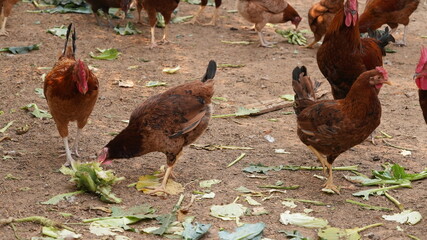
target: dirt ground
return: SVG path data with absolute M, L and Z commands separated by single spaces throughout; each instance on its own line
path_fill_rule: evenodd
M 17 218 L 35 215 L 44 216 L 60 222 L 78 223 L 83 219 L 108 215 L 94 207 L 110 207 L 114 205 L 101 202 L 97 196 L 86 194 L 79 195 L 73 202 L 63 201 L 57 205 L 42 205 L 38 203 L 58 194 L 75 191 L 75 186 L 58 170 L 65 161 L 65 157 L 57 157 L 64 146 L 52 119 L 42 120 L 34 118 L 20 107 L 34 102 L 42 109 L 47 109 L 46 100 L 35 94 L 35 89 L 43 86 L 42 75 L 50 70 L 37 68 L 53 66 L 65 40 L 45 32 L 49 28 L 76 23 L 78 36 L 77 55 L 90 65 L 99 69 L 95 73 L 100 81 L 100 95 L 81 140 L 81 160 L 92 160 L 100 150 L 112 137 L 109 133 L 118 132 L 127 125 L 121 121 L 128 119 L 132 110 L 148 97 L 177 85 L 202 76 L 209 60 L 214 59 L 220 64 L 245 64 L 240 68 L 223 68 L 218 70 L 215 78 L 216 96 L 228 99 L 215 102 L 215 114 L 234 113 L 237 107 L 275 99 L 284 94 L 292 94 L 291 71 L 295 66 L 304 64 L 313 78 L 326 82 L 321 89 L 329 91 L 329 85 L 318 69 L 315 57 L 317 49 L 307 49 L 287 43 L 269 27 L 264 28 L 267 39 L 281 42 L 274 48 L 258 48 L 258 35 L 247 29 L 252 26 L 237 13 L 226 12 L 235 9 L 235 0 L 223 2 L 217 27 L 182 24 L 171 24 L 171 43 L 152 50 L 148 49 L 150 34 L 148 26 L 137 24 L 143 34 L 128 36 L 116 35 L 113 30 L 97 26 L 93 15 L 69 14 L 42 14 L 25 12 L 34 9 L 33 4 L 20 2 L 15 6 L 8 22 L 9 37 L 0 37 L 0 48 L 12 46 L 25 46 L 41 42 L 40 50 L 20 55 L 0 53 L 0 110 L 5 112 L 0 117 L 0 128 L 15 119 L 12 126 L 3 135 L 12 139 L 0 142 L 0 218 Z M 203 136 L 197 140 L 196 144 L 215 144 L 253 147 L 255 150 L 225 150 L 209 151 L 186 148 L 176 167 L 177 181 L 185 186 L 185 206 L 193 191 L 200 190 L 200 180 L 219 179 L 223 181 L 210 189 L 217 194 L 215 198 L 195 201 L 188 214 L 196 217 L 196 222 L 213 224 L 205 239 L 218 239 L 218 230 L 234 231 L 236 222 L 220 220 L 209 215 L 210 205 L 231 204 L 239 194 L 235 189 L 242 186 L 259 191 L 258 185 L 274 184 L 280 180 L 286 185 L 300 185 L 299 189 L 276 194 L 267 202 L 255 197 L 271 213 L 259 216 L 244 216 L 241 221 L 247 223 L 266 222 L 264 236 L 271 239 L 285 239 L 280 230 L 298 230 L 311 239 L 316 239 L 316 230 L 280 224 L 279 214 L 289 209 L 293 214 L 309 207 L 314 210 L 310 215 L 328 220 L 331 227 L 354 228 L 380 222 L 385 225 L 361 232 L 362 239 L 408 239 L 408 233 L 424 239 L 426 226 L 426 220 L 412 226 L 386 221 L 381 217 L 385 212 L 368 210 L 346 203 L 346 198 L 395 209 L 392 213 L 399 213 L 398 209 L 383 196 L 371 197 L 367 202 L 351 194 L 367 188 L 355 185 L 344 179 L 350 172 L 334 171 L 335 183 L 342 187 L 341 195 L 330 195 L 320 191 L 324 181 L 312 176 L 323 172 L 303 171 L 270 171 L 266 179 L 250 178 L 241 170 L 253 163 L 261 163 L 268 166 L 289 165 L 320 166 L 316 158 L 297 137 L 295 114 L 286 114 L 292 107 L 260 116 L 247 118 L 214 118 Z M 403 156 L 400 149 L 387 146 L 379 139 L 376 146 L 366 141 L 343 154 L 335 161 L 334 166 L 359 165 L 359 172 L 370 176 L 372 169 L 381 170 L 384 163 L 397 163 L 407 168 L 408 172 L 421 172 L 427 165 L 427 126 L 422 118 L 416 87 L 412 77 L 419 58 L 420 47 L 427 44 L 426 34 L 427 4 L 422 0 L 409 25 L 407 47 L 390 46 L 398 52 L 384 57 L 385 66 L 394 85 L 383 87 L 379 96 L 382 104 L 382 121 L 378 129 L 392 136 L 390 143 L 413 150 L 411 156 Z M 160 214 L 169 213 L 180 196 L 174 195 L 164 199 L 146 195 L 126 186 L 145 174 L 150 174 L 166 163 L 164 154 L 154 153 L 137 158 L 115 161 L 111 167 L 120 176 L 126 176 L 125 180 L 116 185 L 113 190 L 124 201 L 120 206 L 129 207 L 144 203 L 151 204 Z M 413 182 L 413 188 L 395 190 L 390 193 L 404 204 L 405 208 L 419 211 L 423 216 L 427 216 L 427 181 Z M 88 55 L 97 48 L 117 48 L 122 54 L 114 61 L 94 60 Z M 29 223 L 16 224 L 18 235 L 24 239 L 42 235 L 40 225 Z M 315 0 L 290 1 L 303 18 L 300 29 L 308 29 L 306 14 Z M 284 198 L 294 198 L 323 201 L 327 206 L 298 203 L 296 208 L 290 209 L 281 204 Z M 101 239 L 89 232 L 87 224 L 71 226 L 86 239 Z M 199 7 L 181 2 L 178 17 L 193 14 Z M 10 226 L 0 226 L 0 239 L 14 239 L 14 232 Z M 159 239 L 160 237 L 129 232 L 122 234 L 134 239 Z M 152 88 L 144 87 L 149 80 L 167 82 L 167 86 Z M 122 88 L 117 85 L 117 80 L 132 80 L 136 85 L 132 88 Z M 182 67 L 178 74 L 170 75 L 161 72 L 164 67 Z M 157 221 L 144 221 L 133 226 L 139 229 L 155 225 Z M 252 41 L 251 45 L 233 45 L 222 43 L 221 41 Z M 31 128 L 26 134 L 17 135 L 14 130 L 27 124 Z M 243 152 L 247 156 L 232 167 L 225 167 Z M 204 22 L 209 21 L 214 8 L 209 7 Z M 401 25 L 395 37 L 400 40 L 404 29 Z M 276 154 L 274 149 L 284 149 L 291 154 Z M 264 138 L 267 133 L 276 139 L 271 143 Z M 72 213 L 72 218 L 61 217 L 60 212 Z M 289 23 L 279 25 L 281 29 L 292 28 Z M 241 198 L 237 202 L 253 208 Z M 157 38 L 161 38 L 161 30 L 156 29 Z M 71 138 L 75 133 L 74 123 L 71 128 Z M 10 174 L 18 179 L 11 180 L 5 176 Z M 312 35 L 308 33 L 308 41 L 312 41 Z M 364 9 L 364 3 L 360 3 L 360 10 Z M 403 231 L 397 231 L 398 224 Z

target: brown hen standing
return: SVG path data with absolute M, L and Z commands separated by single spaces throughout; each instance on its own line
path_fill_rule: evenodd
M 8 36 L 9 34 L 6 30 L 6 26 L 7 18 L 10 16 L 12 7 L 19 1 L 17 0 L 0 0 L 0 21 L 1 27 L 0 32 L 0 36 Z
M 385 69 L 381 67 L 362 73 L 353 84 L 350 91 L 344 99 L 336 100 L 326 100 L 316 101 L 313 84 L 307 75 L 307 69 L 303 66 L 302 68 L 297 67 L 293 70 L 292 77 L 292 83 L 295 94 L 295 103 L 294 108 L 297 115 L 297 133 L 300 139 L 317 157 L 324 169 L 324 173 L 328 168 L 329 175 L 324 187 L 339 193 L 338 188 L 333 184 L 332 164 L 337 157 L 342 153 L 365 140 L 380 124 L 381 112 L 381 106 L 378 96 L 379 91 L 383 84 L 389 84 L 387 73 Z
M 75 60 L 76 47 L 75 43 L 76 39 L 76 33 L 75 28 L 72 37 L 72 46 L 67 46 L 72 24 L 69 24 L 67 33 L 64 50 L 53 68 L 46 77 L 44 83 L 44 92 L 50 111 L 55 122 L 60 135 L 63 139 L 65 147 L 66 162 L 65 165 L 72 164 L 73 160 L 68 144 L 68 123 L 72 121 L 77 121 L 77 133 L 74 144 L 73 150 L 76 156 L 79 156 L 78 151 L 78 142 L 83 128 L 86 124 L 89 116 L 94 108 L 98 95 L 98 79 L 89 69 L 85 63 L 79 59 Z
M 108 21 L 109 26 L 113 27 L 113 26 L 110 19 L 109 10 L 111 8 L 119 8 L 126 14 L 130 8 L 131 0 L 85 0 L 90 4 L 98 25 L 102 25 L 101 24 L 98 14 L 97 14 L 99 9 L 101 9 L 106 17 Z
M 264 47 L 271 47 L 274 43 L 265 40 L 261 31 L 267 23 L 284 23 L 290 20 L 295 26 L 297 28 L 301 20 L 301 18 L 295 9 L 289 4 L 284 0 L 238 0 L 237 3 L 238 12 L 248 21 L 255 24 L 255 29 L 257 32 L 260 39 L 260 45 Z
M 151 30 L 151 43 L 150 48 L 153 48 L 157 46 L 155 39 L 155 26 L 157 22 L 157 18 L 156 13 L 158 12 L 162 14 L 164 18 L 165 23 L 165 27 L 163 30 L 163 35 L 162 42 L 168 42 L 169 23 L 171 19 L 172 12 L 178 7 L 180 0 L 137 0 L 137 9 L 139 13 L 139 22 L 140 20 L 140 13 L 143 7 L 148 15 L 149 23 Z
M 210 61 L 205 74 L 200 81 L 198 80 L 180 85 L 170 89 L 162 93 L 151 97 L 144 102 L 133 111 L 130 118 L 129 125 L 105 146 L 99 155 L 98 160 L 102 163 L 107 163 L 113 159 L 137 157 L 152 152 L 161 152 L 165 154 L 167 158 L 167 168 L 161 186 L 150 192 L 150 194 L 158 192 L 165 192 L 166 184 L 177 160 L 183 149 L 183 147 L 192 143 L 204 132 L 208 125 L 211 115 L 211 101 L 214 91 L 214 83 L 213 79 L 216 72 L 216 62 Z
M 200 23 L 199 20 L 200 15 L 202 15 L 207 5 L 208 1 L 209 0 L 201 0 L 200 8 L 193 18 L 189 23 L 193 24 L 197 22 L 198 23 Z M 222 2 L 222 0 L 215 0 L 215 9 L 211 22 L 206 25 L 211 25 L 215 26 L 219 17 L 219 7 L 221 6 Z

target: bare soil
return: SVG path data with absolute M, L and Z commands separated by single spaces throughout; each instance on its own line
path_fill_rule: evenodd
M 13 125 L 3 135 L 12 139 L 0 142 L 0 218 L 17 218 L 35 215 L 44 216 L 60 222 L 79 222 L 83 219 L 109 215 L 93 207 L 110 207 L 114 205 L 101 202 L 96 195 L 80 194 L 73 202 L 63 201 L 55 206 L 38 204 L 58 194 L 75 191 L 75 186 L 58 170 L 65 161 L 65 157 L 58 157 L 64 146 L 52 119 L 39 120 L 20 108 L 34 102 L 42 109 L 47 109 L 46 101 L 35 94 L 35 88 L 43 87 L 42 74 L 49 72 L 38 67 L 53 67 L 65 40 L 45 32 L 49 28 L 76 23 L 78 32 L 77 55 L 90 65 L 99 69 L 95 73 L 100 81 L 100 96 L 81 140 L 81 161 L 93 160 L 102 147 L 112 138 L 109 133 L 118 132 L 127 125 L 121 121 L 128 119 L 132 110 L 149 96 L 202 76 L 209 60 L 214 59 L 220 64 L 245 64 L 240 68 L 222 68 L 217 71 L 215 97 L 225 97 L 227 101 L 216 101 L 215 114 L 234 113 L 237 107 L 275 99 L 284 94 L 292 94 L 291 71 L 296 65 L 306 65 L 312 78 L 325 82 L 321 88 L 329 92 L 329 85 L 318 69 L 316 61 L 316 49 L 306 49 L 286 42 L 269 27 L 264 28 L 267 40 L 280 42 L 273 48 L 257 48 L 258 36 L 248 29 L 252 26 L 238 14 L 226 12 L 235 9 L 235 1 L 225 1 L 221 7 L 219 23 L 217 27 L 185 24 L 171 24 L 171 43 L 152 50 L 148 48 L 150 37 L 149 26 L 137 24 L 143 34 L 128 36 L 116 35 L 113 30 L 98 26 L 92 15 L 70 14 L 41 14 L 25 12 L 34 9 L 33 4 L 20 2 L 15 6 L 8 22 L 9 37 L 0 37 L 0 47 L 21 46 L 42 43 L 40 50 L 20 55 L 0 54 L 0 74 L 1 98 L 0 109 L 5 112 L 0 117 L 0 129 L 14 119 Z M 316 230 L 282 225 L 279 221 L 279 215 L 286 210 L 301 213 L 305 207 L 315 210 L 310 215 L 328 220 L 331 226 L 346 228 L 360 227 L 379 222 L 385 225 L 361 232 L 363 239 L 408 239 L 408 233 L 425 239 L 426 223 L 425 219 L 415 226 L 404 225 L 386 221 L 381 217 L 385 212 L 367 210 L 345 202 L 346 198 L 362 202 L 351 194 L 367 188 L 352 184 L 342 177 L 350 172 L 334 171 L 335 183 L 342 187 L 341 195 L 331 195 L 320 191 L 324 181 L 312 176 L 322 171 L 270 171 L 265 179 L 250 178 L 241 170 L 251 164 L 321 166 L 316 158 L 297 137 L 295 114 L 286 115 L 292 108 L 285 109 L 256 117 L 240 118 L 214 118 L 204 135 L 197 140 L 196 144 L 215 144 L 253 147 L 255 150 L 225 150 L 209 151 L 186 148 L 176 167 L 177 181 L 185 185 L 186 205 L 193 191 L 200 190 L 199 180 L 220 179 L 221 183 L 213 186 L 211 190 L 216 193 L 216 198 L 197 200 L 190 209 L 189 215 L 197 216 L 195 221 L 214 224 L 205 239 L 218 239 L 218 230 L 233 231 L 237 223 L 217 219 L 209 215 L 210 205 L 231 204 L 240 193 L 234 190 L 241 185 L 260 192 L 259 185 L 275 184 L 279 179 L 286 185 L 300 185 L 300 189 L 287 191 L 261 203 L 271 213 L 260 216 L 243 216 L 242 222 L 250 223 L 263 222 L 267 224 L 263 236 L 273 239 L 285 239 L 279 230 L 297 230 L 315 240 Z M 335 161 L 334 166 L 359 165 L 359 172 L 370 176 L 372 169 L 381 170 L 384 163 L 397 163 L 407 168 L 408 172 L 421 172 L 427 165 L 427 126 L 423 120 L 418 101 L 417 89 L 412 78 L 419 56 L 420 47 L 427 44 L 426 34 L 427 6 L 422 0 L 409 25 L 407 47 L 390 46 L 398 52 L 384 57 L 385 66 L 394 85 L 384 87 L 380 94 L 383 117 L 375 135 L 382 131 L 394 137 L 387 142 L 413 150 L 410 156 L 400 155 L 401 150 L 387 146 L 378 138 L 376 146 L 366 141 L 343 154 Z M 166 163 L 164 154 L 153 153 L 141 157 L 115 161 L 111 167 L 120 176 L 125 176 L 126 180 L 116 185 L 113 191 L 124 200 L 120 206 L 128 207 L 145 203 L 152 205 L 161 214 L 169 212 L 180 196 L 164 198 L 149 196 L 126 186 L 137 181 L 139 176 L 151 173 Z M 426 217 L 427 183 L 419 180 L 410 188 L 391 191 L 392 195 L 404 204 L 405 209 L 417 210 Z M 117 48 L 122 54 L 114 61 L 95 60 L 89 57 L 89 52 L 95 52 L 97 48 Z M 30 223 L 16 224 L 18 236 L 25 239 L 41 235 L 41 225 Z M 303 19 L 301 29 L 308 29 L 306 14 L 315 0 L 291 1 Z M 284 197 L 323 201 L 327 206 L 297 203 L 297 208 L 289 209 L 281 204 Z M 396 214 L 398 209 L 383 196 L 375 196 L 365 203 L 392 208 Z M 77 232 L 83 234 L 82 239 L 101 239 L 89 232 L 88 225 L 72 225 Z M 194 14 L 199 6 L 180 3 L 178 16 Z M 14 232 L 10 226 L 0 226 L 0 239 L 14 239 Z M 157 239 L 161 237 L 128 232 L 122 234 L 134 239 Z M 160 81 L 168 83 L 166 87 L 146 88 L 147 81 Z M 132 80 L 136 85 L 132 88 L 122 88 L 117 85 L 118 80 Z M 173 75 L 162 73 L 162 68 L 180 66 L 182 70 Z M 225 167 L 244 151 L 247 156 L 232 167 Z M 17 135 L 14 130 L 27 124 L 31 128 L 26 134 Z M 234 45 L 222 43 L 221 41 L 252 41 L 251 45 Z M 138 229 L 156 224 L 154 220 L 135 224 Z M 209 6 L 204 23 L 209 21 L 214 9 Z M 394 37 L 402 39 L 403 26 L 400 26 Z M 284 149 L 291 154 L 276 154 L 273 149 Z M 276 138 L 272 144 L 263 137 L 268 134 Z M 69 218 L 61 217 L 59 211 L 74 214 Z M 76 132 L 74 123 L 70 128 L 72 138 Z M 284 29 L 294 27 L 287 23 L 279 26 Z M 241 197 L 238 202 L 252 208 Z M 156 29 L 157 40 L 161 38 L 161 30 Z M 11 180 L 5 176 L 10 174 L 18 179 Z M 404 231 L 397 231 L 398 224 Z M 308 42 L 313 39 L 309 33 Z

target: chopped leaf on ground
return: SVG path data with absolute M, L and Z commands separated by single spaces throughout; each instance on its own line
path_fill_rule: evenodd
M 136 185 L 136 189 L 145 193 L 149 192 L 150 191 L 154 189 L 152 188 L 160 187 L 161 183 L 161 179 L 159 177 L 152 175 L 145 175 L 140 177 Z M 184 188 L 181 184 L 177 182 L 172 179 L 168 179 L 168 182 L 167 182 L 165 191 L 169 194 L 174 195 L 176 195 L 183 192 Z M 157 192 L 156 195 L 162 195 L 165 193 L 159 192 Z
M 386 220 L 390 221 L 394 221 L 404 224 L 414 225 L 421 221 L 422 217 L 421 213 L 417 211 L 407 210 L 405 210 L 405 211 L 391 215 L 383 215 L 382 217 Z
M 222 180 L 214 179 L 210 179 L 212 180 L 207 180 L 201 181 L 199 182 L 199 186 L 203 188 L 209 188 L 213 185 L 215 184 L 219 184 L 221 181 Z
M 55 205 L 61 201 L 71 197 L 85 192 L 82 189 L 81 191 L 77 191 L 68 193 L 60 194 L 53 197 L 46 201 L 42 202 L 40 202 L 40 204 L 51 205 Z
M 208 231 L 211 226 L 211 224 L 201 224 L 196 222 L 195 225 L 190 224 L 192 223 L 184 222 L 183 224 L 184 230 L 182 234 L 183 239 L 186 240 L 197 240 L 202 238 L 204 234 L 208 232 Z
M 375 224 L 374 224 L 359 228 L 358 227 L 351 229 L 342 229 L 334 227 L 327 227 L 329 228 L 319 230 L 318 235 L 321 239 L 332 240 L 343 240 L 341 239 L 350 240 L 358 240 L 362 238 L 359 234 L 359 232 L 363 231 L 369 228 L 375 227 L 383 225 L 382 223 L 377 223 Z
M 108 49 L 101 49 L 97 48 L 97 50 L 101 53 L 98 55 L 96 55 L 92 52 L 89 53 L 89 55 L 93 58 L 101 60 L 113 60 L 117 58 L 119 56 L 120 52 L 116 49 L 112 48 Z
M 287 239 L 294 240 L 309 240 L 309 238 L 304 237 L 299 231 L 295 230 L 291 231 L 287 231 L 283 230 L 284 231 L 279 231 L 279 232 L 284 234 L 285 235 Z
M 21 109 L 29 111 L 31 111 L 31 108 L 35 108 L 34 109 L 31 113 L 34 117 L 41 119 L 53 118 L 52 117 L 50 113 L 48 113 L 48 111 L 40 109 L 38 107 L 35 103 L 31 103 L 23 107 L 21 107 Z
M 148 87 L 156 87 L 161 86 L 165 86 L 168 84 L 165 82 L 154 81 L 151 81 L 147 82 L 145 86 Z
M 256 223 L 254 224 L 245 224 L 235 229 L 235 232 L 231 233 L 230 233 L 226 231 L 221 231 L 217 234 L 219 234 L 219 239 L 222 240 L 261 240 L 262 238 L 263 231 L 265 227 L 265 223 Z
M 59 229 L 55 227 L 51 226 L 43 226 L 42 229 L 42 234 L 49 237 L 56 239 L 76 239 L 81 237 L 81 234 L 76 234 L 76 233 L 66 229 Z
M 64 38 L 65 38 L 67 31 L 67 27 L 63 25 L 59 26 L 61 27 L 55 27 L 47 30 L 47 32 L 59 37 Z
M 122 27 L 119 25 L 118 24 L 115 28 L 114 26 L 114 31 L 118 34 L 123 36 L 126 35 L 133 35 L 143 33 L 139 30 L 138 30 L 132 22 L 129 22 L 125 25 L 127 26 Z
M 306 166 L 298 166 L 288 165 L 270 166 L 266 166 L 260 163 L 256 164 L 250 164 L 250 166 L 243 169 L 244 172 L 253 173 L 261 173 L 266 174 L 268 171 L 275 170 L 273 171 L 288 170 L 294 171 L 299 170 L 313 170 L 322 171 L 324 167 Z M 357 165 L 352 165 L 354 166 L 333 167 L 332 169 L 335 171 L 355 171 L 359 170 Z
M 211 216 L 219 218 L 223 220 L 229 220 L 239 222 L 239 217 L 243 216 L 247 209 L 247 207 L 245 207 L 241 204 L 235 203 L 230 203 L 232 204 L 222 205 L 215 205 L 211 206 L 210 210 L 210 214 Z
M 39 50 L 39 44 L 35 44 L 28 46 L 16 47 L 12 47 L 0 48 L 0 52 L 9 52 L 13 54 L 24 54 L 29 52 L 33 50 Z
M 181 69 L 181 67 L 179 66 L 177 66 L 173 68 L 164 68 L 162 71 L 162 72 L 170 74 L 173 74 L 177 72 L 177 71 Z
M 284 211 L 286 212 L 280 214 L 280 222 L 285 225 L 291 224 L 303 227 L 312 228 L 323 228 L 327 226 L 328 225 L 328 221 L 324 219 L 312 217 L 302 213 L 295 213 L 291 214 L 290 211 Z
M 124 179 L 124 177 L 116 177 L 112 170 L 103 170 L 99 162 L 93 162 L 85 163 L 75 162 L 72 167 L 72 169 L 62 166 L 60 170 L 63 174 L 72 176 L 71 180 L 77 184 L 77 188 L 90 192 L 96 193 L 100 195 L 102 201 L 110 203 L 120 203 L 121 199 L 115 196 L 112 192 L 112 185 Z

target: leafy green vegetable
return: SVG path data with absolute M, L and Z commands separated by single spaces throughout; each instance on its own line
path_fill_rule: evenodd
M 117 197 L 111 192 L 113 183 L 114 184 L 119 181 L 124 180 L 124 177 L 117 178 L 111 170 L 104 171 L 98 162 L 82 163 L 76 162 L 73 166 L 73 170 L 63 166 L 60 170 L 62 174 L 69 175 L 73 178 L 70 180 L 77 184 L 77 188 L 90 192 L 96 193 L 100 195 L 102 201 L 110 203 L 120 203 L 121 199 Z
M 394 221 L 398 222 L 402 224 L 406 223 L 410 225 L 414 225 L 418 223 L 422 219 L 422 215 L 417 211 L 407 210 L 403 211 L 403 212 L 392 215 L 383 215 L 382 217 L 386 220 L 390 221 Z
M 323 228 L 327 226 L 328 225 L 328 221 L 324 219 L 312 217 L 302 213 L 297 213 L 291 214 L 290 211 L 284 211 L 286 212 L 280 214 L 280 222 L 285 225 L 291 224 L 303 227 L 312 228 Z
M 34 45 L 19 47 L 10 47 L 2 48 L 1 47 L 0 52 L 9 52 L 13 54 L 24 54 L 29 52 L 33 50 L 39 50 L 39 48 L 40 44 L 32 44 Z
M 24 110 L 30 111 L 31 108 L 35 108 L 34 109 L 31 113 L 34 117 L 41 119 L 46 118 L 52 118 L 51 114 L 48 113 L 48 111 L 40 109 L 38 107 L 35 103 L 31 103 L 23 107 L 20 108 Z
M 136 28 L 132 22 L 129 22 L 125 25 L 127 26 L 122 27 L 119 25 L 117 25 L 114 29 L 114 30 L 117 34 L 124 35 L 131 35 L 143 33 L 140 30 L 136 29 Z
M 74 192 L 66 193 L 57 195 L 44 202 L 40 202 L 40 204 L 51 205 L 55 205 L 61 201 L 72 196 L 79 194 L 84 193 L 84 191 L 76 191 Z
M 266 174 L 268 171 L 275 170 L 273 171 L 288 170 L 294 171 L 299 170 L 323 170 L 323 168 L 321 167 L 307 166 L 298 166 L 288 165 L 270 166 L 266 166 L 260 163 L 256 164 L 251 164 L 250 166 L 243 169 L 244 172 L 253 173 L 261 173 Z M 344 171 L 357 171 L 358 168 L 356 164 L 353 166 L 333 167 L 334 172 L 335 171 L 339 170 Z
M 215 179 L 210 179 L 212 180 L 207 180 L 201 181 L 199 182 L 199 186 L 203 188 L 210 188 L 212 185 L 217 184 L 221 182 L 221 180 Z
M 220 231 L 219 234 L 219 239 L 222 240 L 261 240 L 264 228 L 265 228 L 265 223 L 257 223 L 253 224 L 245 224 L 235 229 L 235 232 L 231 233 L 224 231 Z
M 237 222 L 238 222 L 240 217 L 246 212 L 247 208 L 240 204 L 234 203 L 230 203 L 232 204 L 222 205 L 215 205 L 211 206 L 210 210 L 210 214 L 211 216 L 219 218 L 223 220 L 233 220 Z
M 285 38 L 288 42 L 289 43 L 296 45 L 296 44 L 304 46 L 307 42 L 307 40 L 303 34 L 303 32 L 301 31 L 290 29 L 286 30 L 276 29 L 275 32 Z
M 167 214 L 162 215 L 156 218 L 160 223 L 161 225 L 158 229 L 152 232 L 152 234 L 161 235 L 163 235 L 172 223 L 176 221 L 177 217 L 176 215 L 181 205 L 184 198 L 184 195 L 181 194 L 179 199 L 177 203 L 174 206 L 171 212 Z
M 387 211 L 391 211 L 394 209 L 382 207 L 376 206 L 371 205 L 355 201 L 350 199 L 346 199 L 346 202 L 349 203 L 353 204 L 358 205 L 366 209 L 372 210 Z
M 42 229 L 42 234 L 53 238 L 56 239 L 63 239 L 67 238 L 76 239 L 81 237 L 81 234 L 77 234 L 71 231 L 66 229 L 62 229 L 62 230 L 52 226 L 43 226 Z
M 196 222 L 195 225 L 190 224 L 192 223 L 184 222 L 183 224 L 184 230 L 182 234 L 184 240 L 197 240 L 202 238 L 204 234 L 208 232 L 208 231 L 211 226 L 211 224 L 201 224 Z
M 368 200 L 369 199 L 369 195 L 372 195 L 376 193 L 381 193 L 386 191 L 389 190 L 406 187 L 411 188 L 411 186 L 410 182 L 408 183 L 404 183 L 399 185 L 395 185 L 387 187 L 378 188 L 374 189 L 370 189 L 357 192 L 352 194 L 354 196 L 364 197 L 363 198 L 364 200 Z
M 119 56 L 120 52 L 116 49 L 112 48 L 108 49 L 101 49 L 97 48 L 97 50 L 102 54 L 97 55 L 97 56 L 93 53 L 91 52 L 89 53 L 91 57 L 96 59 L 103 60 L 113 60 L 117 58 Z
M 43 88 L 35 88 L 35 92 L 40 98 L 45 99 L 44 92 Z
M 357 228 L 349 229 L 342 229 L 333 227 L 329 227 L 325 229 L 323 229 L 318 232 L 318 236 L 322 239 L 333 240 L 339 240 L 343 239 L 350 240 L 358 240 L 362 238 L 359 234 L 359 232 L 363 231 L 369 228 L 375 227 L 383 225 L 382 223 L 377 223 L 375 224 L 369 225 L 361 228 L 355 227 Z
M 65 38 L 67 31 L 67 27 L 63 25 L 60 26 L 62 27 L 55 27 L 47 30 L 47 32 L 59 37 L 64 38 Z
M 165 82 L 154 81 L 151 81 L 147 82 L 145 86 L 148 87 L 156 87 L 161 86 L 165 86 L 168 84 Z
M 170 74 L 174 74 L 175 73 L 182 68 L 179 66 L 172 68 L 164 68 L 162 71 L 162 72 Z
M 287 101 L 294 101 L 294 95 L 290 94 L 285 94 L 283 95 L 282 95 L 279 97 Z

